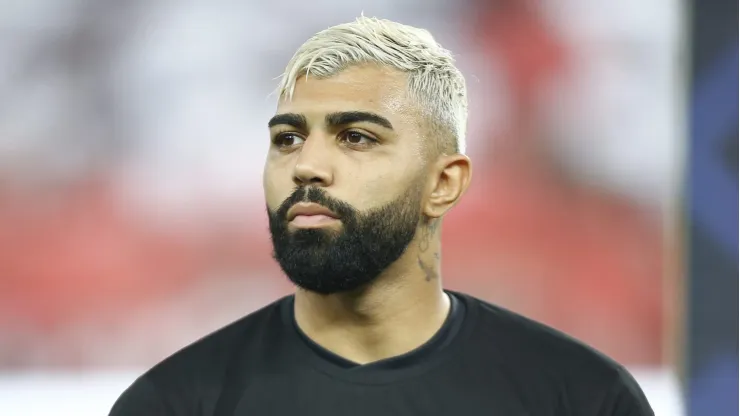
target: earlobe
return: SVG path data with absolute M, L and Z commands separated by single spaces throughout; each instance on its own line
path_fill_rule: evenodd
M 471 161 L 467 156 L 459 154 L 441 157 L 434 173 L 433 189 L 431 191 L 424 210 L 427 217 L 434 218 L 440 218 L 459 201 L 469 187 L 472 171 Z

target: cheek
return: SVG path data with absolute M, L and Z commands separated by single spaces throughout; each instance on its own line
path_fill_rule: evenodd
M 272 210 L 276 210 L 285 199 L 289 197 L 294 188 L 292 180 L 283 178 L 284 175 L 278 175 L 267 166 L 263 174 L 263 184 L 265 199 L 268 207 Z
M 368 177 L 365 181 L 357 180 L 355 188 L 358 193 L 353 200 L 358 201 L 357 209 L 369 209 L 379 207 L 395 201 L 410 192 L 417 192 L 419 187 L 423 186 L 422 178 L 420 173 L 407 168 L 396 166 L 395 169 L 376 174 Z

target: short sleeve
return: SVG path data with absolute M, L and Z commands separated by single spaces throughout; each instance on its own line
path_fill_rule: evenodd
M 154 386 L 146 377 L 140 377 L 129 387 L 124 391 L 115 403 L 110 411 L 109 416 L 174 416 L 166 407 L 161 399 Z

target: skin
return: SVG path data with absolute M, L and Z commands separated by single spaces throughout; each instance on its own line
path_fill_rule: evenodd
M 433 138 L 420 115 L 419 107 L 407 95 L 407 76 L 400 71 L 374 65 L 364 65 L 349 68 L 329 78 L 322 79 L 299 77 L 291 100 L 280 99 L 275 120 L 286 114 L 298 114 L 305 118 L 306 126 L 291 125 L 281 121 L 269 128 L 273 142 L 267 156 L 264 173 L 264 189 L 268 207 L 274 211 L 300 183 L 321 187 L 333 197 L 349 203 L 360 211 L 378 207 L 398 198 L 415 180 L 424 187 L 419 211 L 421 219 L 415 237 L 403 255 L 368 286 L 354 292 L 325 295 L 298 289 L 295 295 L 295 319 L 302 331 L 318 344 L 344 358 L 362 364 L 400 355 L 416 348 L 431 338 L 442 325 L 449 311 L 449 299 L 443 291 L 440 273 L 440 223 L 444 214 L 456 204 L 469 186 L 471 175 L 471 162 L 461 154 L 443 155 L 429 151 Z M 388 120 L 393 128 L 369 121 L 355 121 L 339 125 L 327 124 L 326 115 L 351 111 L 373 113 Z M 341 221 L 335 221 L 326 227 L 341 227 Z

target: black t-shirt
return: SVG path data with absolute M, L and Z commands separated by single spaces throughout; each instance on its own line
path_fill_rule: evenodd
M 293 296 L 285 297 L 198 341 L 161 362 L 139 378 L 122 394 L 111 411 L 110 416 L 258 416 L 276 415 L 337 416 L 449 415 L 554 416 L 645 416 L 654 414 L 636 382 L 623 367 L 592 349 L 548 327 L 501 308 L 460 293 L 448 292 L 453 303 L 448 318 L 436 335 L 420 348 L 400 356 L 365 365 L 359 365 L 336 355 L 316 344 L 301 332 L 293 319 Z

